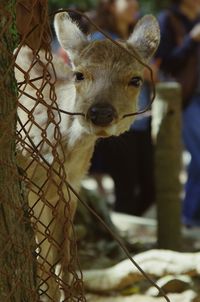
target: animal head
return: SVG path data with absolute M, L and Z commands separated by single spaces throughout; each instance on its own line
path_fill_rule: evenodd
M 81 124 L 91 133 L 100 136 L 118 135 L 129 128 L 133 118 L 123 118 L 124 115 L 137 111 L 137 101 L 143 81 L 143 76 L 144 66 L 135 58 L 116 45 L 111 41 L 107 39 L 99 41 L 90 41 L 88 37 L 80 30 L 76 23 L 74 23 L 66 12 L 56 14 L 54 23 L 57 36 L 61 45 L 67 52 L 72 62 L 76 92 L 75 111 L 84 113 L 86 118 L 79 117 Z M 120 42 L 125 48 L 132 52 L 136 51 L 140 59 L 146 63 L 151 59 L 159 44 L 160 38 L 160 33 L 158 24 L 155 18 L 151 15 L 147 15 L 140 20 L 127 41 Z

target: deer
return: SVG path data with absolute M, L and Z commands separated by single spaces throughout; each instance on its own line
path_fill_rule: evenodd
M 65 155 L 64 167 L 66 170 L 68 182 L 78 192 L 80 188 L 81 181 L 88 171 L 95 144 L 98 139 L 111 136 L 117 136 L 129 129 L 135 118 L 127 115 L 137 110 L 137 102 L 143 81 L 144 65 L 129 53 L 136 53 L 140 60 L 148 64 L 158 47 L 160 39 L 159 25 L 155 17 L 148 15 L 139 20 L 128 40 L 119 42 L 122 47 L 128 50 L 127 52 L 108 39 L 92 41 L 70 17 L 67 12 L 60 12 L 55 15 L 54 22 L 55 31 L 59 42 L 70 58 L 71 66 L 65 65 L 57 57 L 53 57 L 53 63 L 56 75 L 55 90 L 57 98 L 56 103 L 58 107 L 69 112 L 79 112 L 84 114 L 71 116 L 60 112 L 61 120 L 59 125 L 62 136 L 62 142 Z M 71 228 L 66 222 L 64 203 L 59 200 L 55 184 L 58 180 L 56 175 L 53 175 L 54 180 L 44 187 L 48 205 L 41 200 L 35 202 L 38 197 L 31 190 L 28 195 L 29 205 L 34 213 L 33 221 L 36 226 L 36 239 L 40 249 L 38 256 L 38 276 L 40 283 L 41 297 L 42 301 L 59 301 L 67 299 L 67 289 L 64 285 L 69 283 L 68 265 L 70 261 L 70 246 L 69 239 L 72 233 Z M 40 143 L 42 139 L 42 131 L 34 125 L 29 125 L 29 116 L 27 112 L 31 112 L 37 122 L 43 129 L 48 117 L 46 108 L 42 102 L 33 111 L 34 101 L 26 95 L 37 97 L 32 85 L 25 85 L 21 89 L 27 93 L 20 93 L 18 115 L 25 129 L 29 129 L 29 135 L 35 146 L 40 146 L 39 151 L 48 163 L 56 168 L 56 163 L 52 162 L 52 151 L 47 142 Z M 32 51 L 25 45 L 19 51 L 15 62 L 21 69 L 15 68 L 15 75 L 18 82 L 24 81 L 24 75 L 20 70 L 29 71 L 30 78 L 38 77 L 38 81 L 33 84 L 39 88 L 42 82 L 41 75 L 43 74 L 41 64 L 34 64 L 34 67 L 30 68 L 33 58 Z M 43 168 L 36 163 L 32 169 L 27 170 L 31 179 L 39 187 L 44 184 L 46 173 Z M 72 222 L 76 211 L 77 199 L 72 193 L 69 204 L 70 208 L 68 213 Z M 18 162 L 21 167 L 25 167 L 30 161 L 30 157 L 24 152 L 18 152 Z M 48 139 L 53 143 L 55 125 L 51 125 L 46 131 Z M 42 90 L 43 101 L 49 104 L 49 87 L 47 86 Z M 52 273 L 52 268 L 60 264 L 59 273 Z M 45 234 L 44 225 L 49 226 L 48 231 L 51 239 Z M 40 60 L 44 61 L 45 54 L 40 50 Z M 52 224 L 53 214 L 52 208 L 56 209 L 56 216 Z M 28 136 L 22 134 L 22 138 L 26 141 Z M 54 115 L 58 115 L 58 111 L 54 110 Z M 50 74 L 53 71 L 48 66 Z M 22 107 L 28 109 L 22 111 Z M 67 198 L 67 192 L 63 195 Z

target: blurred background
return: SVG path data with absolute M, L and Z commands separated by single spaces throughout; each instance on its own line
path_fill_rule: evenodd
M 52 11 L 55 10 L 62 8 L 71 7 L 75 6 L 82 10 L 87 10 L 94 9 L 96 6 L 98 2 L 97 0 L 80 0 L 76 1 L 66 0 L 49 0 L 49 6 Z M 170 2 L 170 0 L 151 0 L 145 1 L 147 0 L 141 0 L 140 3 L 142 11 L 145 13 L 150 11 L 155 13 L 162 9 L 167 7 L 167 6 Z
M 161 44 L 150 64 L 153 71 L 154 84 L 147 70 L 144 74 L 144 83 L 140 96 L 138 104 L 139 109 L 144 109 L 150 103 L 152 94 L 152 85 L 156 86 L 157 95 L 151 110 L 138 117 L 131 127 L 129 131 L 118 138 L 101 139 L 97 142 L 89 174 L 82 182 L 82 194 L 89 204 L 107 223 L 111 229 L 120 230 L 134 247 L 141 243 L 145 245 L 151 242 L 152 247 L 157 246 L 176 250 L 187 249 L 187 244 L 183 236 L 192 235 L 194 250 L 199 244 L 200 208 L 200 153 L 199 132 L 193 122 L 198 123 L 198 115 L 200 104 L 199 48 L 200 36 L 200 1 L 191 0 L 146 0 L 81 0 L 77 1 L 63 0 L 49 0 L 49 8 L 51 12 L 64 8 L 75 9 L 85 13 L 95 23 L 115 40 L 128 38 L 139 18 L 147 13 L 157 16 L 160 24 L 161 32 Z M 110 240 L 110 237 L 100 224 L 80 206 L 76 218 L 80 236 L 92 243 L 96 237 Z M 103 34 L 99 32 L 82 17 L 75 13 L 70 13 L 85 33 L 90 34 L 90 40 L 100 40 L 105 38 Z M 54 53 L 63 59 L 66 64 L 71 64 L 67 52 L 60 46 L 54 35 L 52 47 Z M 115 245 L 111 245 L 111 251 L 115 250 Z M 105 239 L 106 246 L 109 250 L 109 246 Z

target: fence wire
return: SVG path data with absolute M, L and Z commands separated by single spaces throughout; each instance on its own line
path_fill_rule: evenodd
M 1 120 L 0 128 L 5 135 L 0 134 L 0 145 L 5 143 L 11 123 L 17 117 L 17 128 L 16 135 L 12 132 L 12 143 L 16 141 L 18 171 L 14 162 L 11 164 L 0 157 L 2 168 L 10 171 L 9 177 L 24 185 L 20 189 L 20 193 L 23 197 L 22 207 L 9 204 L 14 214 L 12 218 L 15 228 L 6 235 L 0 231 L 0 237 L 4 236 L 5 245 L 1 248 L 0 263 L 4 260 L 9 251 L 13 249 L 13 253 L 17 251 L 16 256 L 12 255 L 12 261 L 19 256 L 21 271 L 24 271 L 25 281 L 21 276 L 14 262 L 9 270 L 6 266 L 0 266 L 0 275 L 6 277 L 9 287 L 2 301 L 56 301 L 86 301 L 84 292 L 83 279 L 78 259 L 73 220 L 75 209 L 75 196 L 88 207 L 81 199 L 68 181 L 65 136 L 67 130 L 65 126 L 70 113 L 62 110 L 58 106 L 55 85 L 56 81 L 55 62 L 51 50 L 51 44 L 52 40 L 50 30 L 47 1 L 37 0 L 33 1 L 20 0 L 16 1 L 5 1 L 4 5 L 0 5 L 1 24 L 0 41 L 5 40 L 14 29 L 16 37 L 19 32 L 19 46 L 12 55 L 13 44 L 10 49 L 4 47 L 9 40 L 1 46 L 1 58 L 6 58 L 10 64 L 4 69 L 5 73 L 1 75 L 1 97 L 3 101 L 14 96 L 15 90 L 11 96 L 8 78 L 14 80 L 13 75 L 9 73 L 15 68 L 15 74 L 18 81 L 18 99 L 17 104 L 5 119 L 6 123 Z M 15 243 L 16 230 L 19 225 L 23 226 L 19 231 L 28 233 L 29 239 L 23 239 L 24 245 L 16 249 Z M 5 193 L 1 191 L 1 207 L 9 200 Z M 93 213 L 113 235 L 120 245 L 122 245 L 120 239 L 112 233 L 102 220 L 93 211 Z M 132 262 L 143 273 L 142 269 L 132 259 L 125 247 L 122 247 Z M 15 10 L 17 15 L 17 29 L 12 27 L 15 22 Z M 26 289 L 27 297 L 20 293 L 20 289 Z M 3 294 L 4 286 L 0 282 L 0 289 Z M 29 269 L 29 282 L 25 275 Z M 113 41 L 118 48 L 123 46 Z M 6 186 L 12 186 L 12 182 L 8 182 Z M 147 279 L 156 286 L 146 274 Z M 161 290 L 162 295 L 169 300 Z M 152 76 L 151 69 L 142 62 L 150 70 Z M 29 203 L 25 202 L 28 197 Z M 71 113 L 73 115 L 82 113 Z

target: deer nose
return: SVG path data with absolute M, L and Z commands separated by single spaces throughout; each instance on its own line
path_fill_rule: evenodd
M 97 104 L 95 105 L 90 107 L 90 108 L 87 115 L 88 119 L 91 120 L 92 123 L 97 126 L 107 126 L 112 123 L 112 122 L 116 117 L 117 116 L 116 111 L 111 104 Z

